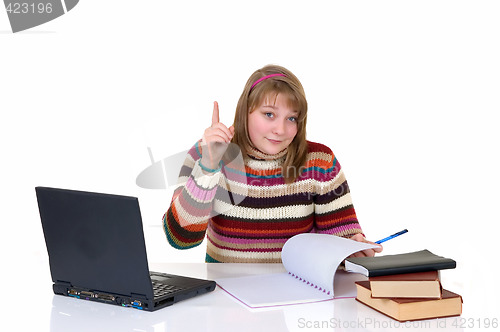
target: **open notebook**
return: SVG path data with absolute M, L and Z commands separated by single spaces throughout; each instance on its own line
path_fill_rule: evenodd
M 337 298 L 356 297 L 355 281 L 366 280 L 363 275 L 338 271 L 338 267 L 345 258 L 358 251 L 376 247 L 376 246 L 330 235 L 322 234 L 307 233 L 297 235 L 288 240 L 282 250 L 282 261 L 287 272 L 282 273 L 230 278 L 221 278 L 216 280 L 217 284 L 239 302 L 250 308 L 265 308 L 277 306 L 315 302 L 331 300 Z

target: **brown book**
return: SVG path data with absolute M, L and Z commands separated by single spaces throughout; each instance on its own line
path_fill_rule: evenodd
M 441 297 L 441 292 L 442 288 L 439 278 L 439 271 L 429 271 L 425 272 L 411 273 L 371 277 L 369 278 L 372 295 L 372 297 L 381 298 L 432 298 L 436 299 Z
M 443 289 L 441 299 L 420 299 L 398 298 L 373 298 L 371 292 L 369 281 L 356 281 L 357 295 L 356 300 L 400 322 L 454 316 L 459 316 L 462 312 L 462 300 L 461 296 L 452 292 Z

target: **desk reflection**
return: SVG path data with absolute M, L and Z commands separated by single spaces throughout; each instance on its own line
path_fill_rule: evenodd
M 184 331 L 269 331 L 288 331 L 283 310 L 252 311 L 241 305 L 235 303 L 233 299 L 219 289 L 219 292 L 209 294 L 177 303 L 173 305 L 154 312 L 146 312 L 131 308 L 127 308 L 55 295 L 53 296 L 50 326 L 50 332 L 117 331 L 149 332 Z
M 208 331 L 239 331 L 341 331 L 352 330 L 359 331 L 416 330 L 463 331 L 454 324 L 456 318 L 452 318 L 404 323 L 400 323 L 385 316 L 351 298 L 337 299 L 325 302 L 284 306 L 262 309 L 250 309 L 237 301 L 217 286 L 213 292 L 180 302 L 154 312 L 146 312 L 131 308 L 127 308 L 56 295 L 52 295 L 52 307 L 50 317 L 50 332 L 113 331 L 127 332 Z M 170 264 L 164 266 L 158 265 L 158 271 L 211 279 L 282 272 L 283 268 L 279 265 L 248 264 L 244 265 L 218 264 Z M 354 278 L 359 279 L 359 275 L 341 273 L 335 277 L 336 296 L 353 296 Z
M 54 332 L 69 331 L 75 332 L 86 331 L 138 331 L 150 332 L 165 331 L 161 328 L 165 324 L 163 316 L 156 316 L 152 313 L 129 308 L 124 308 L 117 306 L 71 298 L 57 295 L 53 296 L 50 324 L 50 331 Z

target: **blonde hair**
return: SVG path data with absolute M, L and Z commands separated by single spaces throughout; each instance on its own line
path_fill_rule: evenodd
M 240 147 L 243 157 L 247 156 L 250 149 L 253 146 L 248 133 L 248 114 L 252 112 L 261 105 L 265 98 L 274 99 L 280 94 L 287 97 L 288 106 L 298 111 L 297 124 L 297 133 L 293 140 L 288 147 L 286 158 L 282 166 L 282 174 L 286 183 L 293 183 L 299 175 L 299 171 L 305 164 L 308 151 L 306 137 L 307 103 L 304 90 L 300 82 L 294 74 L 285 68 L 277 65 L 267 65 L 253 73 L 248 80 L 240 97 L 236 109 L 234 123 L 235 132 L 232 142 L 236 144 Z M 256 81 L 264 77 L 273 74 L 281 74 L 285 76 L 274 76 L 261 81 L 253 87 L 252 86 Z

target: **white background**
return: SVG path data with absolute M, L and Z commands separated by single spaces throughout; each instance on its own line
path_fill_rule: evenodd
M 206 243 L 195 249 L 180 252 L 168 246 L 160 221 L 170 202 L 171 190 L 145 190 L 135 184 L 136 176 L 151 163 L 146 147 L 151 148 L 156 161 L 189 148 L 210 124 L 213 100 L 219 101 L 222 122 L 232 124 L 236 102 L 250 73 L 269 63 L 284 65 L 298 76 L 304 86 L 309 103 L 308 139 L 331 146 L 344 168 L 361 225 L 368 239 L 376 240 L 407 227 L 410 233 L 385 243 L 385 254 L 425 249 L 457 260 L 457 270 L 479 270 L 472 280 L 453 278 L 455 271 L 447 271 L 451 290 L 455 284 L 474 290 L 475 285 L 490 279 L 497 250 L 499 166 L 497 113 L 500 109 L 500 5 L 495 1 L 174 1 L 82 0 L 73 10 L 52 22 L 13 35 L 5 11 L 0 10 L 0 45 L 1 243 L 2 271 L 9 275 L 15 271 L 29 271 L 50 281 L 47 255 L 38 213 L 34 186 L 48 186 L 138 196 L 140 201 L 150 262 L 203 262 Z M 12 284 L 20 279 L 6 276 Z

